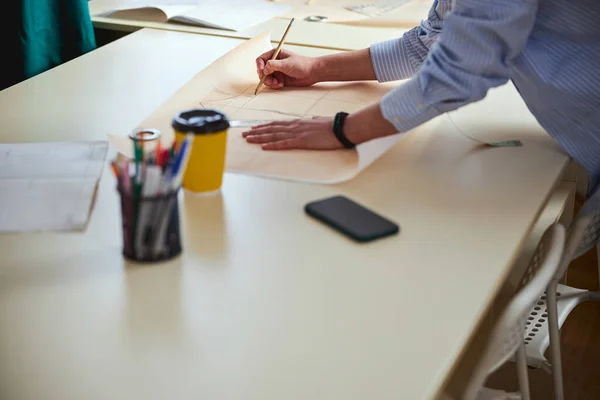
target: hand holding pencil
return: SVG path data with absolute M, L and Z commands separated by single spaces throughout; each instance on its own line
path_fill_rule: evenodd
M 275 89 L 286 87 L 294 87 L 309 86 L 316 83 L 316 58 L 303 56 L 294 53 L 282 48 L 286 34 L 280 42 L 278 47 L 262 54 L 256 59 L 256 66 L 258 75 L 260 82 L 256 89 L 255 94 L 258 93 L 263 85 L 270 88 Z M 289 32 L 291 21 L 285 33 Z
M 293 17 L 285 31 L 283 36 L 274 52 L 273 53 L 270 61 L 272 60 L 276 60 L 282 48 L 288 33 L 295 19 Z M 263 75 L 260 81 L 255 90 L 254 95 L 256 95 L 264 83 L 266 76 L 267 75 Z

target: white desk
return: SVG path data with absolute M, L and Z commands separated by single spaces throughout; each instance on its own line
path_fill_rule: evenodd
M 296 20 L 286 39 L 286 43 L 290 45 L 297 45 L 340 50 L 352 50 L 365 48 L 376 42 L 399 37 L 410 28 L 358 27 L 354 26 L 312 22 Z M 235 32 L 174 23 L 163 23 L 138 20 L 113 18 L 100 16 L 106 10 L 91 1 L 89 5 L 94 27 L 104 29 L 117 31 L 130 32 L 145 28 L 158 29 L 242 39 L 248 39 L 269 31 L 273 41 L 279 41 L 290 21 L 282 18 L 276 18 L 240 32 Z
M 483 121 L 490 134 L 521 134 L 526 146 L 520 149 L 477 150 L 445 121 L 436 134 L 408 137 L 354 180 L 338 186 L 307 185 L 227 174 L 221 196 L 201 198 L 182 196 L 186 253 L 179 259 L 156 267 L 128 265 L 121 257 L 120 218 L 112 174 L 105 170 L 87 233 L 0 234 L 0 399 L 39 399 L 220 399 L 267 400 L 294 399 L 431 399 L 439 391 L 516 258 L 545 201 L 569 162 L 529 115 L 511 86 L 492 91 L 486 100 L 466 108 L 453 118 L 467 131 Z M 240 42 L 240 40 L 143 29 L 87 55 L 0 93 L 3 142 L 102 139 L 109 133 L 126 133 L 196 72 Z M 364 246 L 354 244 L 303 215 L 303 205 L 309 201 L 341 192 L 401 223 L 401 235 Z M 172 55 L 191 47 L 204 50 L 189 52 L 190 63 L 172 62 Z M 319 54 L 325 50 L 295 48 L 307 54 Z

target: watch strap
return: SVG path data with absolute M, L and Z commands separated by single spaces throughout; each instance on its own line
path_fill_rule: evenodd
M 346 148 L 354 148 L 355 144 L 350 141 L 345 135 L 343 130 L 345 121 L 349 113 L 343 112 L 339 112 L 334 116 L 333 128 L 333 132 L 336 137 L 341 144 Z

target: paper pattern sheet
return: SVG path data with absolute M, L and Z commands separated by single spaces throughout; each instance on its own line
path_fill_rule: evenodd
M 48 231 L 53 230 L 82 230 L 86 226 L 93 202 L 98 181 L 103 169 L 108 147 L 108 142 L 55 142 L 45 143 L 0 144 L 0 232 Z
M 420 21 L 426 17 L 433 4 L 433 0 L 320 0 L 313 0 L 309 2 L 305 0 L 281 0 L 281 3 L 293 6 L 293 10 L 283 15 L 284 18 L 293 18 L 303 19 L 309 16 L 319 15 L 327 17 L 327 23 L 334 23 L 359 26 L 408 28 L 419 25 Z M 364 8 L 364 12 L 357 12 L 348 8 L 357 6 L 372 6 Z M 395 2 L 401 4 L 387 12 L 386 8 Z
M 420 25 L 421 21 L 427 18 L 429 12 L 433 4 L 433 0 L 411 0 L 392 10 L 382 14 L 360 19 L 340 20 L 334 22 L 341 24 L 357 26 L 391 28 L 411 28 Z
M 344 7 L 349 6 L 356 5 L 366 2 L 359 0 L 313 0 L 311 3 L 306 0 L 281 0 L 278 2 L 285 4 L 290 5 L 294 8 L 283 15 L 282 18 L 291 18 L 304 19 L 309 16 L 313 16 L 317 15 L 327 17 L 327 22 L 349 21 L 367 18 L 365 15 L 348 10 Z
M 396 85 L 370 82 L 327 83 L 305 88 L 291 88 L 280 90 L 263 89 L 255 97 L 253 93 L 258 81 L 255 66 L 255 57 L 272 47 L 269 36 L 265 34 L 245 42 L 199 73 L 137 127 L 140 128 L 155 128 L 161 131 L 166 144 L 172 143 L 173 135 L 171 122 L 174 115 L 181 110 L 198 107 L 215 109 L 223 112 L 232 120 L 277 120 L 316 116 L 332 116 L 339 111 L 353 112 L 377 101 Z M 233 128 L 229 130 L 226 169 L 231 172 L 308 182 L 336 183 L 351 179 L 407 134 L 399 134 L 365 143 L 352 150 L 317 151 L 313 150 L 263 151 L 259 145 L 247 143 L 240 135 L 245 128 Z M 121 152 L 131 157 L 132 144 L 124 133 L 119 137 L 112 136 L 111 140 Z M 430 129 L 430 123 L 416 129 Z

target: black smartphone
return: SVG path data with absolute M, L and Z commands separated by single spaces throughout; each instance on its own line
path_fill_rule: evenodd
M 395 223 L 379 215 L 363 206 L 344 196 L 336 196 L 312 202 L 305 206 L 305 212 L 312 217 L 326 224 L 345 235 L 358 242 L 367 242 L 399 233 L 399 226 Z

